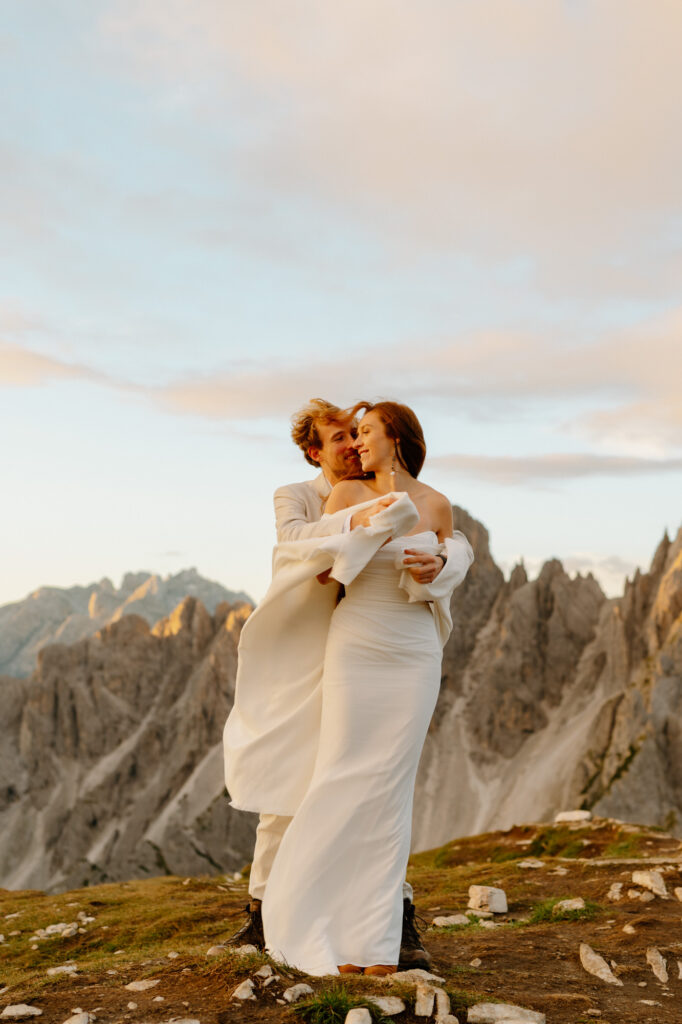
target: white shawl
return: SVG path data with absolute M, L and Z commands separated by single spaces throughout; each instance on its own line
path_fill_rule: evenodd
M 419 514 L 407 494 L 401 491 L 392 505 L 371 517 L 370 525 L 344 533 L 278 544 L 273 554 L 273 581 L 263 600 L 250 616 L 241 634 L 234 706 L 224 728 L 225 779 L 235 809 L 293 816 L 308 787 L 317 753 L 322 693 L 321 683 L 328 628 L 336 603 L 338 587 L 320 584 L 315 577 L 330 568 L 330 576 L 341 584 L 350 584 L 387 540 L 405 535 L 418 522 Z M 402 571 L 399 585 L 408 593 L 410 601 L 430 601 L 442 644 L 446 642 L 452 626 L 449 607 L 451 591 L 464 579 L 474 555 L 464 535 L 458 532 L 442 546 L 434 542 L 433 549 L 448 555 L 446 564 L 432 585 L 416 584 L 407 570 Z M 345 510 L 347 514 L 374 505 L 374 499 Z M 431 547 L 419 540 L 419 550 Z

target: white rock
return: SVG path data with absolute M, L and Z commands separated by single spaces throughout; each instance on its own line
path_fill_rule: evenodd
M 236 948 L 232 951 L 239 955 L 247 955 L 256 954 L 259 952 L 256 946 L 251 944 L 245 944 Z
M 163 1024 L 202 1024 L 199 1020 L 195 1018 L 171 1018 Z M 188 1004 L 183 1003 L 183 1006 Z
M 623 882 L 615 882 L 611 884 L 611 885 L 609 890 L 607 894 L 607 899 L 614 901 L 618 901 L 622 898 L 622 894 Z
M 562 911 L 572 911 L 585 909 L 585 903 L 584 899 L 579 897 L 580 898 L 565 899 L 558 902 L 553 908 L 553 913 L 558 913 Z
M 389 1016 L 396 1016 L 405 1011 L 406 1007 L 402 999 L 394 996 L 383 996 L 379 997 L 373 996 L 367 996 L 367 1000 L 371 1002 L 379 1008 L 384 1015 Z
M 664 984 L 668 982 L 668 973 L 665 960 L 657 947 L 647 947 L 646 956 L 647 961 L 651 968 L 656 978 Z
M 315 994 L 311 986 L 304 983 L 299 983 L 285 990 L 283 994 L 284 1000 L 289 1003 L 294 1003 L 302 999 L 307 996 Z
M 659 871 L 653 870 L 639 870 L 632 873 L 632 879 L 633 883 L 653 892 L 656 895 L 663 898 L 668 898 L 666 886 L 662 875 Z
M 371 1015 L 369 1010 L 365 1007 L 354 1007 L 347 1012 L 344 1024 L 371 1024 Z
M 69 1017 L 63 1024 L 90 1024 L 91 1016 L 88 1012 L 80 1011 Z
M 118 975 L 119 972 L 113 969 L 110 969 L 106 971 L 106 975 L 114 976 Z
M 564 876 L 568 874 L 568 869 L 562 866 L 558 866 L 549 873 L 559 876 Z
M 677 962 L 678 972 L 678 980 L 682 980 L 682 960 L 678 960 Z
M 557 814 L 554 819 L 555 823 L 564 822 L 570 822 L 589 821 L 592 817 L 591 811 L 587 810 L 574 810 L 572 811 L 565 811 Z
M 230 998 L 242 1000 L 255 1000 L 256 998 L 254 990 L 254 982 L 249 978 L 244 981 L 234 989 Z
M 489 929 L 494 929 L 502 927 L 503 922 L 498 922 L 487 920 L 482 920 L 478 922 L 482 928 Z
M 636 933 L 634 926 L 630 924 L 624 925 L 622 930 L 625 934 L 632 935 Z
M 490 911 L 477 909 L 473 909 L 469 908 L 466 912 L 467 917 L 471 918 L 472 917 L 479 919 L 490 919 L 495 915 Z
M 267 987 L 271 984 L 281 980 L 280 975 L 274 974 L 263 981 L 263 988 Z
M 138 1003 L 134 1002 L 131 1001 L 127 1003 L 127 1009 L 132 1010 L 138 1009 L 137 1008 Z
M 470 919 L 466 916 L 462 914 L 455 914 L 457 915 L 445 916 L 440 916 L 433 919 L 432 925 L 436 927 L 447 927 L 457 925 L 467 925 L 470 923 Z
M 435 991 L 434 987 L 425 983 L 418 983 L 416 987 L 416 995 L 414 1011 L 415 1016 L 426 1017 L 430 1017 L 433 1012 L 435 997 Z
M 139 992 L 145 991 L 154 987 L 159 984 L 160 979 L 144 979 L 130 982 L 124 986 L 126 990 L 130 991 Z
M 467 1018 L 468 1024 L 493 1024 L 510 1022 L 522 1024 L 546 1024 L 545 1014 L 511 1004 L 491 1003 L 479 1003 L 469 1008 Z
M 73 974 L 77 973 L 77 965 L 70 964 L 49 968 L 48 968 L 46 972 L 48 976 L 54 976 L 62 974 Z
M 165 1001 L 163 996 L 155 996 L 152 1001 L 157 1002 L 161 1002 Z
M 487 910 L 493 913 L 506 913 L 508 909 L 507 900 L 504 890 L 494 887 L 473 885 L 469 887 L 469 899 L 468 906 L 473 909 L 478 909 Z
M 171 951 L 167 953 L 167 958 L 172 960 L 174 959 L 179 958 L 180 954 L 175 951 Z
M 640 889 L 632 889 L 628 889 L 627 894 L 630 899 L 636 899 L 646 903 L 654 900 L 655 896 L 653 892 L 648 891 L 644 891 Z
M 450 1015 L 450 1011 L 451 1007 L 450 1003 L 450 999 L 446 991 L 441 988 L 435 988 L 435 1002 L 436 1020 L 441 1021 L 446 1017 Z
M 480 967 L 482 963 L 482 961 L 480 958 L 476 957 L 470 962 L 469 966 L 476 968 Z
M 445 984 L 445 978 L 421 969 L 415 968 L 409 970 L 396 972 L 395 974 L 385 976 L 384 980 L 390 984 L 396 982 L 434 982 L 441 984 Z
M 36 1016 L 42 1015 L 43 1011 L 38 1008 L 24 1003 L 19 1004 L 12 1004 L 5 1007 L 0 1015 L 2 1018 L 21 1019 L 25 1019 Z
M 646 999 L 642 999 L 638 1001 L 642 1004 L 650 1006 L 662 1006 L 663 1004 L 658 1001 Z
M 674 890 L 674 894 L 677 899 L 681 902 L 682 902 L 682 887 L 675 887 Z
M 226 951 L 226 947 L 223 945 L 212 945 L 207 951 L 205 956 L 210 957 L 221 955 Z
M 598 954 L 586 943 L 581 943 L 579 951 L 581 964 L 586 971 L 601 980 L 614 985 L 622 986 L 623 982 L 615 976 L 606 961 Z
M 525 869 L 539 869 L 545 866 L 543 861 L 536 858 L 529 858 L 519 862 L 518 867 Z
M 255 972 L 254 976 L 259 978 L 266 979 L 270 978 L 274 973 L 273 968 L 269 965 L 264 965 Z

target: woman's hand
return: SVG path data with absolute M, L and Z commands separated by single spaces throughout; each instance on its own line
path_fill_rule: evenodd
M 389 507 L 398 499 L 390 496 L 384 496 L 373 505 L 366 509 L 353 515 L 350 522 L 350 526 L 351 530 L 361 526 L 366 527 L 370 525 L 370 519 L 384 509 Z
M 422 584 L 433 582 L 441 571 L 445 563 L 443 558 L 439 555 L 435 555 L 415 549 L 405 549 L 403 563 L 415 581 Z

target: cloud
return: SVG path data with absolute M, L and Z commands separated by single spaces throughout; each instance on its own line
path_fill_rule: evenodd
M 633 0 L 596 0 L 590 4 L 548 0 L 487 0 L 486 4 L 433 0 L 418 5 L 384 0 L 368 4 L 353 0 L 331 8 L 300 0 L 292 4 L 225 5 L 216 0 L 197 0 L 192 5 L 164 0 L 120 0 L 100 22 L 101 33 L 125 55 L 126 67 L 159 94 L 182 83 L 196 83 L 195 116 L 205 120 L 222 107 L 234 112 L 245 132 L 224 157 L 255 189 L 329 203 L 386 240 L 393 254 L 411 260 L 419 250 L 464 251 L 471 257 L 504 260 L 526 255 L 541 286 L 558 292 L 579 288 L 586 293 L 667 295 L 680 261 L 682 137 L 674 131 L 682 92 L 682 74 L 677 43 L 682 33 L 682 7 L 669 0 L 652 5 Z
M 612 455 L 598 455 L 586 453 L 556 453 L 530 456 L 482 456 L 459 454 L 430 457 L 429 464 L 442 470 L 474 477 L 497 484 L 514 485 L 540 481 L 563 481 L 577 478 L 613 476 L 639 476 L 682 471 L 682 458 L 660 459 L 649 459 Z

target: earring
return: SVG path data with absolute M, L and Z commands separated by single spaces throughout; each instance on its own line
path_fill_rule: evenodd
M 391 468 L 390 472 L 391 480 L 391 490 L 395 492 L 396 486 L 395 474 L 396 468 L 396 463 L 397 447 L 398 446 L 394 445 L 394 452 L 392 458 Z

